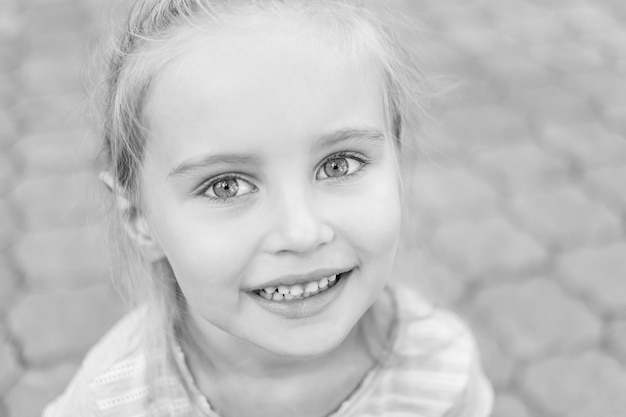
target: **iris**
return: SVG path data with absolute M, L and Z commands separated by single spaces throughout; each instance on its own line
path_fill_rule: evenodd
M 239 188 L 238 180 L 235 178 L 225 178 L 215 183 L 212 187 L 214 192 L 217 197 L 225 199 L 233 197 L 237 195 Z
M 329 177 L 339 177 L 344 176 L 348 173 L 349 169 L 349 164 L 346 158 L 335 158 L 327 160 L 323 167 L 325 174 Z

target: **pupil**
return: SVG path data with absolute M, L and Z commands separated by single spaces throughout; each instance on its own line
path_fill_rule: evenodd
M 213 190 L 216 196 L 220 198 L 228 198 L 232 197 L 236 195 L 238 191 L 238 181 L 234 178 L 229 178 L 227 179 L 223 179 L 218 182 L 213 186 Z
M 349 167 L 348 161 L 344 158 L 336 158 L 330 160 L 325 163 L 324 168 L 325 173 L 330 177 L 339 177 L 344 176 L 347 174 Z

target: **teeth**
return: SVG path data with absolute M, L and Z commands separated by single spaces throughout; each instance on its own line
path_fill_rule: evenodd
M 319 289 L 318 284 L 317 282 L 309 282 L 306 286 L 304 290 L 304 292 L 312 293 L 318 290 Z
M 293 286 L 282 285 L 275 287 L 269 286 L 257 292 L 259 295 L 266 299 L 276 301 L 300 299 L 306 298 L 324 291 L 329 288 L 335 285 L 337 281 L 337 275 L 330 275 L 332 276 L 322 278 L 318 281 L 314 281 L 301 285 L 291 285 Z
M 328 285 L 328 278 L 325 277 L 320 280 L 319 285 L 320 290 L 326 288 Z
M 302 294 L 303 294 L 304 290 L 302 286 L 300 285 L 295 285 L 290 288 L 290 294 L 294 296 L 298 296 Z

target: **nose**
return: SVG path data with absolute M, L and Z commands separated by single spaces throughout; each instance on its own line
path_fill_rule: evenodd
M 304 254 L 312 252 L 324 245 L 330 243 L 334 238 L 334 232 L 331 226 L 325 221 L 319 206 L 319 202 L 314 201 L 314 196 L 303 192 L 285 192 L 274 198 L 268 209 L 269 230 L 265 240 L 266 249 L 273 253 L 283 253 Z

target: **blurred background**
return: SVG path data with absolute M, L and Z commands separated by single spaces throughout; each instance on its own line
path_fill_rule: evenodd
M 422 51 L 429 70 L 450 78 L 458 87 L 434 104 L 433 122 L 424 128 L 424 152 L 415 180 L 415 245 L 406 250 L 402 269 L 414 271 L 408 279 L 440 305 L 455 309 L 473 328 L 481 347 L 485 368 L 496 389 L 495 417 L 624 417 L 626 406 L 626 2 L 619 0 L 395 0 L 391 3 L 424 22 L 421 37 L 406 39 Z M 88 349 L 125 311 L 110 282 L 110 267 L 103 237 L 101 187 L 96 181 L 92 161 L 97 153 L 97 139 L 83 116 L 86 99 L 82 73 L 88 60 L 91 42 L 98 34 L 105 0 L 0 0 L 0 417 L 38 417 L 44 404 L 61 392 Z

